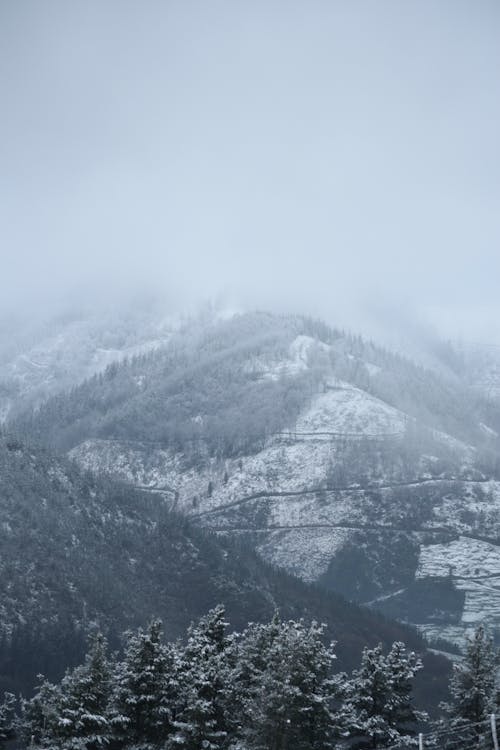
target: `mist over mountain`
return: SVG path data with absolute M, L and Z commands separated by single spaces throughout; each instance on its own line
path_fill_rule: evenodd
M 397 670 L 406 701 L 422 656 L 425 665 L 416 683 L 417 701 L 437 716 L 442 699 L 456 700 L 458 675 L 475 645 L 485 649 L 479 714 L 456 708 L 453 722 L 477 732 L 498 706 L 495 672 L 500 641 L 500 211 L 499 5 L 493 0 L 356 4 L 351 2 L 178 2 L 114 0 L 104 3 L 22 0 L 0 5 L 0 690 L 30 693 L 40 672 L 53 681 L 82 661 L 87 635 L 97 629 L 119 650 L 121 633 L 161 617 L 167 641 L 185 636 L 189 624 L 220 604 L 248 645 L 220 660 L 223 636 L 207 662 L 201 640 L 158 649 L 177 662 L 169 680 L 156 683 L 156 729 L 168 713 L 168 743 L 155 739 L 146 747 L 230 750 L 240 741 L 229 733 L 214 740 L 205 713 L 197 743 L 181 745 L 193 727 L 179 717 L 215 708 L 220 677 L 246 668 L 256 707 L 279 681 L 268 664 L 262 671 L 264 689 L 248 675 L 271 654 L 281 664 L 276 633 L 298 654 L 308 631 L 325 689 L 332 686 L 320 640 L 335 638 L 339 670 L 372 664 Z M 78 711 L 101 727 L 109 720 L 135 648 L 160 632 L 154 623 L 146 635 L 126 636 L 129 645 L 100 686 L 109 699 L 106 709 L 70 704 L 89 675 L 89 659 L 55 686 L 45 684 L 30 705 L 42 731 L 26 732 L 30 747 L 93 748 L 102 741 L 69 733 Z M 358 673 L 334 676 L 339 693 L 324 699 L 326 714 L 341 707 L 339 750 L 353 746 L 366 714 L 353 707 L 367 685 Z M 363 748 L 395 747 L 401 738 L 386 685 L 368 722 Z M 13 696 L 0 700 L 0 743 L 14 739 Z M 282 730 L 299 687 L 283 677 L 278 710 Z M 122 730 L 101 735 L 118 750 L 133 746 L 122 715 Z M 423 729 L 407 702 L 405 738 Z M 397 642 L 385 662 L 376 645 L 402 641 L 418 653 L 408 655 Z M 276 610 L 286 619 L 325 622 L 325 628 L 271 620 Z M 303 750 L 317 749 L 312 730 L 301 732 Z M 394 722 L 382 740 L 370 731 L 382 721 Z M 447 750 L 470 750 L 471 744 L 451 739 Z M 228 713 L 236 724 L 241 710 L 234 701 Z
M 221 297 L 227 307 L 316 315 L 336 326 L 372 334 L 377 316 L 431 325 L 448 336 L 500 342 L 496 280 L 499 270 L 498 174 L 500 114 L 497 71 L 500 67 L 498 40 L 499 9 L 493 0 L 474 5 L 448 0 L 435 4 L 382 2 L 362 8 L 346 2 L 281 5 L 278 1 L 244 7 L 222 0 L 208 10 L 203 4 L 111 2 L 104 6 L 51 0 L 49 7 L 27 0 L 0 8 L 0 89 L 3 103 L 0 191 L 2 269 L 0 307 L 11 312 L 32 311 L 32 318 L 65 307 L 100 305 L 145 290 L 159 294 L 171 312 Z
M 443 342 L 426 350 L 432 369 L 312 318 L 262 313 L 232 314 L 211 308 L 194 317 L 160 317 L 155 307 L 139 315 L 59 320 L 47 339 L 38 339 L 36 347 L 4 364 L 4 410 L 7 428 L 22 439 L 68 455 L 90 472 L 116 478 L 224 537 L 242 538 L 267 561 L 320 586 L 419 627 L 429 638 L 460 646 L 476 619 L 486 620 L 494 631 L 500 627 L 499 605 L 494 590 L 499 522 L 500 470 L 498 451 L 500 430 L 499 373 L 491 353 Z

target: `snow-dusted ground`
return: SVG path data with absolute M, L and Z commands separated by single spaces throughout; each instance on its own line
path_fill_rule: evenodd
M 473 531 L 479 536 L 494 538 L 500 538 L 500 482 L 492 480 L 483 482 L 462 482 L 457 485 L 455 490 L 451 489 L 442 499 L 441 503 L 434 508 L 433 515 L 437 526 L 450 525 L 459 532 L 468 532 Z
M 312 358 L 327 354 L 330 349 L 328 345 L 318 341 L 308 335 L 299 335 L 292 342 L 285 356 L 277 356 L 271 360 L 269 356 L 263 357 L 256 356 L 250 358 L 246 366 L 246 371 L 262 379 L 277 380 L 284 376 L 291 377 L 306 371 L 310 368 Z
M 281 566 L 293 574 L 308 582 L 317 581 L 320 576 L 326 572 L 331 561 L 347 540 L 353 535 L 349 529 L 318 529 L 298 528 L 290 530 L 273 531 L 265 536 L 264 541 L 257 545 L 257 549 L 263 558 L 275 565 Z
M 317 395 L 309 409 L 299 417 L 296 427 L 298 432 L 325 432 L 370 435 L 384 435 L 403 434 L 406 428 L 407 418 L 405 414 L 374 397 L 362 390 L 340 382 L 336 388 Z
M 33 333 L 24 351 L 3 359 L 0 365 L 0 385 L 6 384 L 13 389 L 13 396 L 0 394 L 0 422 L 5 421 L 15 403 L 25 405 L 39 403 L 49 396 L 79 383 L 97 373 L 105 370 L 110 364 L 150 352 L 168 343 L 179 324 L 178 318 L 174 316 L 163 320 L 149 319 L 144 331 L 138 332 L 132 322 L 118 321 L 112 317 L 68 321 L 54 324 L 41 329 L 37 336 Z
M 160 448 L 149 449 L 146 462 L 144 450 L 139 447 L 117 441 L 89 440 L 71 451 L 70 455 L 85 467 L 93 470 L 110 472 L 137 485 L 150 488 L 169 488 L 179 492 L 179 506 L 188 512 L 192 511 L 192 499 L 197 495 L 196 513 L 203 512 L 226 506 L 256 493 L 294 491 L 318 487 L 325 476 L 325 468 L 332 453 L 332 445 L 325 443 L 300 443 L 271 445 L 256 455 L 220 463 L 213 460 L 205 470 L 185 469 L 180 456 Z M 212 495 L 208 495 L 208 482 L 213 484 Z
M 416 574 L 416 578 L 451 577 L 456 588 L 465 592 L 465 601 L 460 627 L 454 629 L 454 640 L 460 639 L 476 625 L 482 622 L 497 627 L 500 622 L 500 546 L 476 539 L 462 536 L 458 539 L 444 544 L 422 545 L 420 552 L 419 566 Z
M 407 484 L 407 509 L 392 506 L 396 496 L 389 487 L 374 494 L 357 485 L 341 490 L 326 490 L 329 472 L 341 455 L 340 443 L 363 438 L 384 441 L 404 436 L 415 424 L 413 419 L 363 390 L 331 376 L 289 430 L 270 439 L 261 452 L 234 460 L 208 461 L 203 469 L 186 468 L 181 457 L 164 448 L 116 441 L 88 440 L 70 453 L 86 469 L 111 472 L 137 486 L 159 494 L 204 525 L 223 533 L 251 533 L 262 557 L 309 581 L 316 581 L 327 571 L 331 561 L 346 543 L 365 529 L 373 534 L 378 525 L 398 532 L 402 529 L 420 539 L 419 529 L 448 529 L 462 533 L 483 528 L 500 529 L 500 483 L 449 481 L 443 485 L 428 472 L 437 458 L 421 457 L 422 481 Z M 423 545 L 416 577 L 442 577 L 448 575 L 451 564 L 454 584 L 466 592 L 464 613 L 460 625 L 431 624 L 423 627 L 429 635 L 457 641 L 481 618 L 500 623 L 500 547 L 462 537 L 457 543 Z M 306 336 L 297 336 L 288 349 L 273 361 L 266 357 L 249 359 L 247 370 L 267 380 L 301 373 L 323 357 L 329 358 L 329 348 Z M 455 452 L 459 466 L 468 467 L 474 451 L 445 433 L 434 431 L 432 436 Z M 435 505 L 421 521 L 418 517 L 419 496 L 435 492 Z M 464 562 L 470 562 L 471 568 L 458 568 Z M 476 568 L 489 578 L 481 578 Z

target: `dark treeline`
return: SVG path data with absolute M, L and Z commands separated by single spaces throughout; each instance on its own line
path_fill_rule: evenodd
M 500 705 L 494 677 L 500 658 L 482 627 L 468 641 L 463 661 L 455 666 L 450 682 L 451 701 L 441 705 L 442 718 L 429 724 L 427 715 L 413 708 L 413 680 L 423 666 L 419 657 L 397 641 L 385 654 L 381 645 L 363 650 L 360 665 L 349 674 L 336 671 L 334 644 L 324 640 L 324 626 L 299 620 L 282 621 L 277 614 L 266 624 L 250 624 L 240 633 L 228 633 L 223 606 L 218 606 L 189 628 L 185 641 L 163 642 L 161 622 L 155 619 L 146 630 L 125 633 L 123 653 L 109 653 L 102 633 L 94 632 L 84 663 L 68 671 L 58 684 L 41 678 L 36 694 L 29 701 L 7 692 L 0 707 L 0 747 L 16 739 L 21 747 L 95 750 L 99 748 L 152 750 L 180 748 L 187 750 L 324 750 L 335 747 L 366 749 L 415 746 L 415 733 L 427 728 L 426 739 L 429 746 L 458 750 L 487 747 L 490 714 Z
M 412 707 L 412 685 L 415 674 L 423 667 L 419 658 L 397 641 L 385 655 L 381 646 L 364 650 L 360 667 L 349 675 L 335 671 L 334 644 L 324 642 L 324 626 L 294 620 L 282 621 L 277 614 L 268 624 L 249 624 L 242 632 L 229 634 L 223 608 L 219 606 L 189 628 L 185 642 L 167 643 L 162 641 L 160 621 L 153 621 L 146 631 L 127 632 L 122 658 L 108 654 L 103 635 L 94 633 L 84 664 L 68 671 L 58 685 L 43 680 L 32 700 L 20 700 L 20 711 L 16 719 L 14 697 L 7 693 L 0 714 L 0 743 L 16 736 L 23 746 L 46 748 L 149 748 L 222 749 L 236 747 L 266 750 L 325 748 L 348 738 L 371 748 L 410 738 L 424 716 Z

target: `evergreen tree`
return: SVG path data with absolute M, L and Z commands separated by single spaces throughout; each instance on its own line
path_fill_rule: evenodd
M 283 750 L 292 746 L 296 750 L 319 750 L 330 746 L 333 728 L 333 718 L 330 708 L 333 695 L 333 684 L 330 678 L 330 668 L 334 657 L 332 643 L 328 648 L 322 643 L 323 627 L 315 623 L 308 627 L 302 621 L 281 622 L 277 614 L 268 625 L 251 625 L 244 634 L 240 646 L 240 657 L 236 665 L 233 684 L 238 684 L 241 722 L 240 733 L 245 743 L 256 750 Z
M 489 733 L 488 719 L 490 714 L 494 712 L 498 702 L 498 695 L 496 687 L 496 676 L 497 668 L 500 663 L 499 652 L 494 646 L 491 638 L 481 624 L 476 630 L 472 637 L 467 637 L 464 657 L 462 661 L 453 665 L 453 671 L 450 681 L 451 702 L 441 705 L 449 717 L 449 723 L 458 728 L 467 725 L 466 735 L 467 739 L 464 744 L 476 742 L 484 735 Z
M 339 720 L 347 736 L 359 739 L 361 746 L 375 748 L 381 745 L 393 744 L 403 739 L 407 740 L 415 730 L 415 723 L 425 716 L 413 708 L 411 701 L 412 683 L 414 676 L 422 667 L 421 660 L 412 652 L 408 653 L 402 643 L 393 643 L 390 654 L 384 656 L 381 645 L 372 649 L 364 648 L 360 669 L 353 672 L 352 679 L 343 681 L 341 686 L 342 704 L 339 714 Z
M 84 664 L 67 673 L 61 683 L 61 693 L 58 707 L 59 715 L 57 737 L 59 746 L 65 750 L 94 750 L 108 743 L 110 734 L 109 703 L 111 688 L 111 671 L 106 652 L 106 641 L 100 632 L 91 637 L 90 649 Z
M 212 610 L 188 631 L 188 640 L 182 656 L 180 671 L 182 687 L 175 725 L 175 734 L 171 737 L 168 747 L 186 750 L 219 750 L 227 746 L 228 738 L 227 692 L 228 684 L 227 658 L 231 640 L 226 634 L 225 610 L 221 605 Z
M 162 627 L 160 621 L 153 621 L 146 632 L 140 631 L 136 634 L 128 634 L 124 660 L 117 665 L 111 718 L 114 740 L 123 746 L 133 746 L 144 750 L 161 746 L 167 739 L 172 730 L 173 713 L 177 692 L 178 653 L 175 645 L 163 645 L 161 637 Z
M 0 748 L 4 747 L 8 741 L 12 740 L 15 736 L 15 711 L 16 697 L 11 693 L 5 692 L 3 701 L 0 705 Z
M 401 642 L 394 642 L 385 660 L 389 671 L 391 688 L 386 703 L 386 719 L 398 732 L 402 736 L 414 733 L 416 724 L 427 718 L 426 713 L 416 710 L 412 702 L 413 683 L 415 674 L 423 668 L 422 660 L 413 652 L 407 652 L 405 644 Z
M 95 750 L 109 742 L 108 704 L 110 691 L 110 670 L 106 654 L 106 643 L 102 635 L 99 633 L 92 637 L 90 649 L 84 664 L 66 673 L 59 686 L 55 686 L 46 681 L 42 683 L 32 700 L 24 702 L 21 720 L 22 735 L 28 744 L 43 747 L 57 747 L 66 750 Z
M 20 734 L 26 745 L 45 748 L 52 747 L 59 730 L 59 710 L 62 698 L 60 687 L 52 684 L 39 675 L 41 683 L 32 699 L 21 701 Z

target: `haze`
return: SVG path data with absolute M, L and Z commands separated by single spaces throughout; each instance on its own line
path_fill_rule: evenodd
M 319 314 L 343 326 L 369 328 L 374 321 L 421 320 L 453 335 L 500 340 L 498 281 L 500 274 L 500 95 L 500 6 L 496 0 L 316 1 L 108 1 L 0 0 L 0 160 L 1 291 L 3 312 L 28 308 L 38 313 L 49 308 L 149 289 L 162 294 L 173 308 L 214 297 L 239 307 L 261 306 Z

